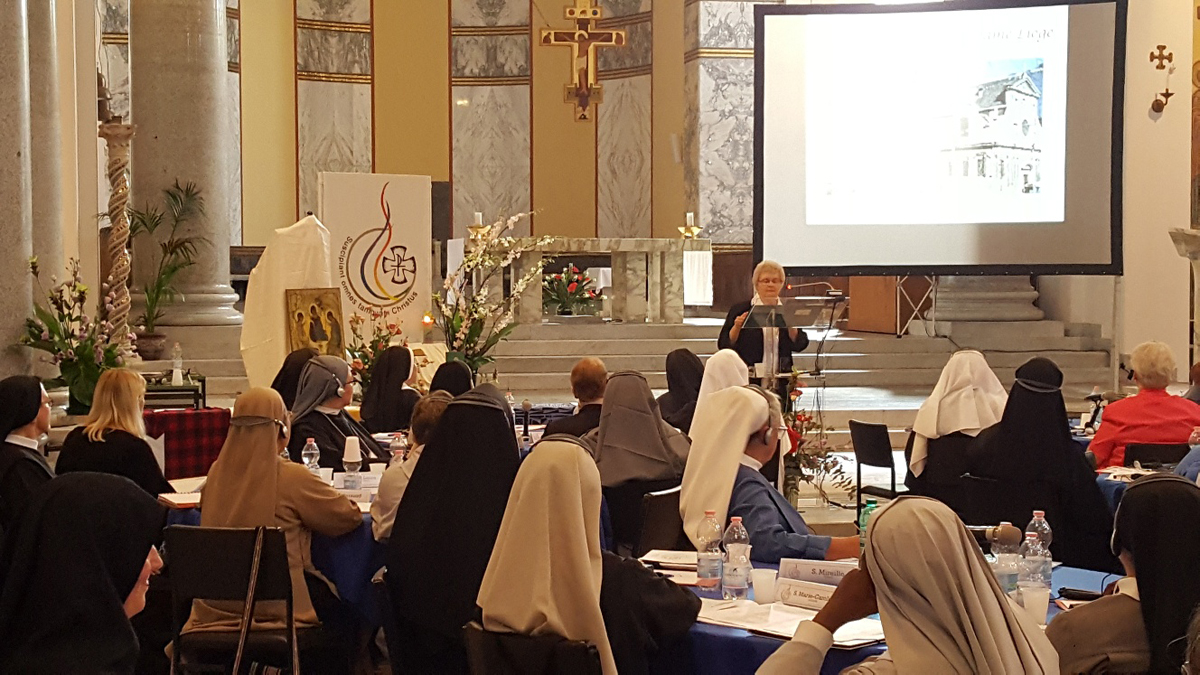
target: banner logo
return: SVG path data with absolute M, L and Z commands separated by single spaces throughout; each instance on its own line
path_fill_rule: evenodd
M 392 225 L 390 206 L 385 197 L 389 183 L 385 183 L 380 194 L 380 206 L 384 222 L 381 227 L 364 231 L 356 237 L 347 237 L 342 247 L 339 257 L 343 283 L 352 299 L 362 307 L 369 306 L 384 309 L 391 308 L 393 312 L 406 308 L 417 299 L 414 290 L 419 270 L 415 257 L 409 254 L 408 246 L 392 242 L 399 240 Z

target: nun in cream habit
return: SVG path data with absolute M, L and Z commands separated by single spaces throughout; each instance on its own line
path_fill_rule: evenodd
M 647 673 L 651 653 L 686 634 L 698 614 L 701 602 L 693 593 L 643 568 L 639 563 L 601 551 L 599 532 L 601 494 L 600 473 L 579 440 L 560 436 L 539 442 L 519 468 L 477 600 L 485 630 L 533 635 L 555 635 L 596 645 L 604 675 Z

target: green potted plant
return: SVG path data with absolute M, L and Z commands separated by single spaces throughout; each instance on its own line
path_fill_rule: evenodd
M 167 337 L 155 330 L 164 313 L 164 307 L 178 297 L 175 281 L 179 273 L 195 264 L 196 247 L 205 241 L 202 237 L 181 235 L 180 228 L 194 218 L 204 214 L 204 201 L 199 188 L 191 181 L 182 186 L 177 181 L 163 192 L 163 208 L 148 206 L 143 210 L 130 209 L 130 238 L 144 234 L 149 236 L 152 243 L 157 237 L 158 231 L 165 226 L 167 236 L 157 242 L 159 257 L 152 276 L 142 285 L 144 309 L 137 319 L 139 327 L 135 332 L 138 353 L 144 360 L 159 360 L 165 350 Z
M 113 294 L 109 291 L 92 320 L 86 310 L 88 287 L 81 282 L 79 260 L 71 260 L 68 267 L 70 275 L 62 284 L 52 277 L 53 286 L 47 293 L 42 286 L 36 257 L 29 260 L 29 268 L 40 294 L 47 299 L 44 303 L 34 300 L 34 315 L 26 320 L 20 344 L 49 354 L 43 359 L 59 368 L 60 376 L 46 383 L 47 389 L 65 385 L 69 391 L 67 413 L 76 415 L 89 412 L 96 383 L 104 370 L 124 365 L 130 347 L 119 336 L 113 334 L 114 326 L 108 320 L 108 311 L 112 308 Z

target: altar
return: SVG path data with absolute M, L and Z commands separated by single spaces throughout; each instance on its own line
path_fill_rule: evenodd
M 565 254 L 610 254 L 613 281 L 610 294 L 613 320 L 621 322 L 679 324 L 683 322 L 685 289 L 684 253 L 711 253 L 711 241 L 705 239 L 626 238 L 558 238 L 522 255 L 514 263 L 513 278 L 518 278 L 548 255 Z M 540 323 L 542 316 L 542 289 L 540 284 L 529 284 L 518 300 L 516 323 Z M 707 281 L 711 290 L 711 275 Z

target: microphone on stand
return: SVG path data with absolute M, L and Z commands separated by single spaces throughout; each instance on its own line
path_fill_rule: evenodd
M 965 526 L 981 544 L 985 542 L 991 545 L 999 544 L 1006 546 L 1018 546 L 1022 541 L 1024 533 L 1018 528 L 1006 522 L 996 526 Z
M 524 412 L 524 424 L 523 437 L 528 438 L 529 436 L 529 425 L 530 413 L 532 406 L 531 402 L 527 398 L 522 401 L 521 407 Z

